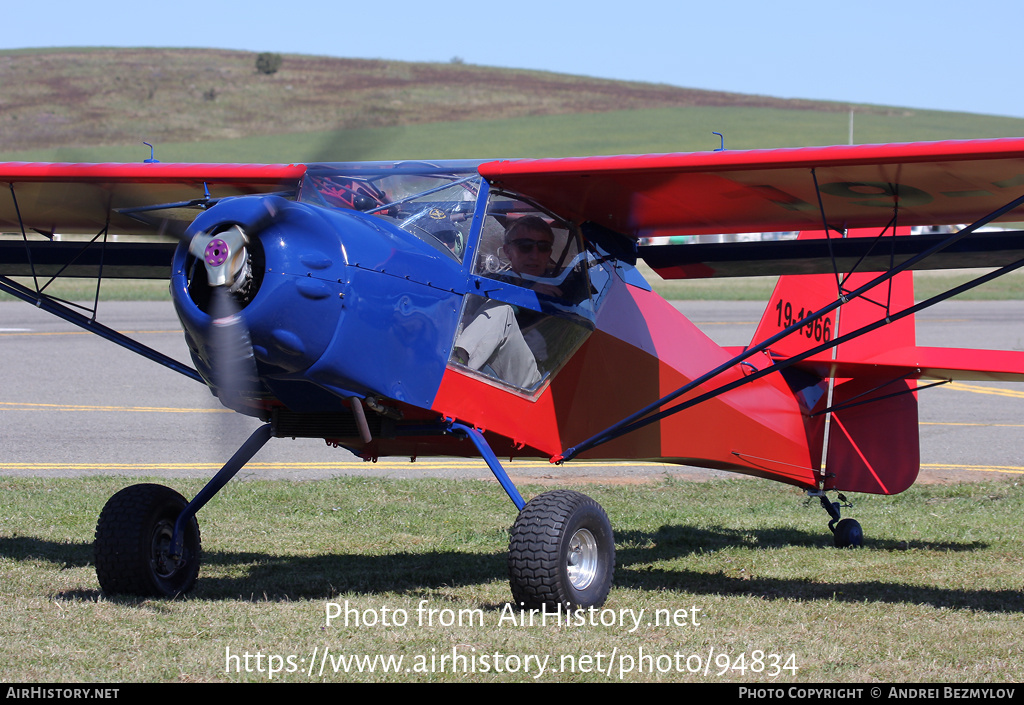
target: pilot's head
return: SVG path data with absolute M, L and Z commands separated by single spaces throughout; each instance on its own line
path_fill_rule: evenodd
M 545 220 L 537 216 L 526 216 L 515 221 L 506 231 L 503 248 L 505 254 L 510 261 L 512 268 L 516 273 L 534 276 L 542 276 L 546 274 L 549 266 L 554 239 L 552 230 Z

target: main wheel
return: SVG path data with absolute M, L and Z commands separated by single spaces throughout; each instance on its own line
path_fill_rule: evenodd
M 611 588 L 615 561 L 613 532 L 606 514 L 599 504 L 590 497 L 574 491 L 558 490 L 540 494 L 524 506 L 511 530 L 509 557 L 510 586 L 515 602 L 527 608 L 555 607 L 559 605 L 572 609 L 602 606 Z
M 839 521 L 833 530 L 834 534 L 834 545 L 838 548 L 859 548 L 863 543 L 863 532 L 859 523 L 855 520 L 847 518 Z
M 153 484 L 141 484 L 127 487 L 110 498 L 101 512 L 95 533 L 94 556 L 97 576 L 102 590 L 109 594 L 127 594 L 141 596 L 171 597 L 190 591 L 198 575 L 201 548 L 199 528 L 194 516 L 183 530 L 181 556 L 175 559 L 170 556 L 170 545 L 176 519 L 188 503 L 181 495 L 170 488 Z

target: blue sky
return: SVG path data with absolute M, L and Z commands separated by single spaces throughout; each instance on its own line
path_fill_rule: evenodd
M 389 0 L 384 2 L 251 0 L 247 2 L 179 0 L 173 3 L 142 3 L 137 0 L 52 0 L 42 3 L 10 2 L 4 10 L 0 48 L 75 46 L 206 47 L 414 61 L 447 61 L 456 56 L 471 64 L 533 69 L 792 98 L 807 98 L 1024 117 L 1024 93 L 1019 84 L 1024 5 L 1020 0 L 930 0 L 792 1 L 706 0 L 702 2 L 635 0 L 524 0 L 507 2 L 460 0 Z

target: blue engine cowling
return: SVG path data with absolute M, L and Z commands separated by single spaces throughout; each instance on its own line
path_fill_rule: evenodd
M 186 235 L 218 232 L 238 224 L 247 237 L 251 280 L 234 295 L 247 330 L 256 372 L 252 381 L 251 413 L 258 416 L 267 407 L 280 402 L 293 411 L 316 412 L 337 410 L 343 398 L 375 395 L 428 408 L 438 388 L 455 334 L 466 276 L 458 262 L 391 224 L 357 211 L 327 209 L 274 196 L 251 196 L 222 201 L 197 217 Z M 176 250 L 170 289 L 196 367 L 215 393 L 210 288 L 201 262 L 189 254 L 187 242 Z

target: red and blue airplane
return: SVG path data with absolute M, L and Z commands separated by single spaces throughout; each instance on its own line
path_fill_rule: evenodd
M 104 592 L 171 596 L 192 589 L 200 568 L 197 513 L 271 437 L 319 437 L 370 460 L 382 456 L 482 456 L 519 511 L 510 535 L 509 568 L 513 599 L 525 606 L 599 606 L 610 592 L 615 562 L 613 529 L 602 507 L 578 491 L 554 490 L 524 501 L 497 458 L 644 459 L 727 470 L 795 485 L 821 501 L 838 547 L 861 545 L 861 526 L 840 514 L 844 492 L 894 494 L 911 487 L 919 470 L 917 392 L 954 379 L 1023 380 L 1024 353 L 917 347 L 914 312 L 1024 265 L 1022 232 L 982 230 L 988 222 L 1024 220 L 1024 138 L 950 142 L 530 160 L 253 165 L 0 163 L 9 194 L 0 206 L 0 251 L 0 289 L 208 385 L 226 407 L 265 421 L 192 501 L 160 485 L 134 485 L 116 493 L 102 510 L 96 532 L 94 560 Z M 195 368 L 165 357 L 47 294 L 44 281 L 57 276 L 167 278 Z M 650 287 L 634 266 L 640 258 L 666 278 L 781 274 L 752 341 L 743 348 L 720 348 Z M 978 279 L 924 302 L 913 302 L 913 269 L 985 267 Z M 646 237 L 800 230 L 797 240 L 648 246 Z M 970 222 L 945 234 L 909 235 L 909 228 Z

